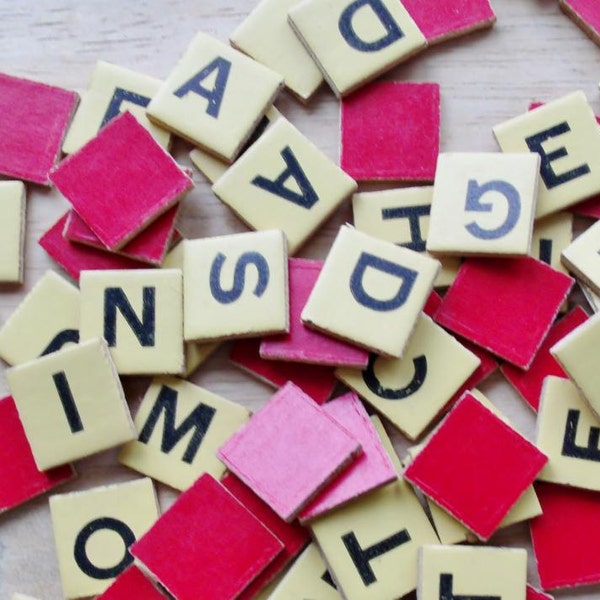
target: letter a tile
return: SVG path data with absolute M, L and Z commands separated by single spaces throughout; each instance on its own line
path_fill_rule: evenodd
M 294 254 L 339 205 L 356 190 L 356 183 L 294 127 L 288 120 L 281 118 L 275 122 L 213 186 L 213 192 L 247 224 L 254 229 L 261 230 L 277 228 L 283 230 L 288 240 L 290 253 Z
M 575 92 L 494 127 L 494 134 L 503 152 L 511 153 L 534 152 L 540 155 L 541 161 L 539 191 L 536 213 L 537 219 L 563 209 L 600 192 L 600 133 L 595 116 L 583 92 Z
M 198 479 L 191 488 L 182 494 L 147 533 L 132 547 L 131 552 L 138 562 L 171 594 L 179 600 L 234 600 L 276 557 L 282 551 L 282 544 L 264 525 L 218 482 L 206 473 Z M 166 548 L 176 561 L 164 560 Z
M 361 445 L 327 413 L 297 387 L 289 382 L 276 393 L 266 405 L 252 417 L 248 424 L 226 442 L 216 454 L 229 468 L 283 519 L 289 522 L 355 458 L 361 453 Z M 307 461 L 307 448 L 314 448 Z
M 104 340 L 96 339 L 14 367 L 5 373 L 38 468 L 44 470 L 78 459 L 123 443 L 135 438 L 135 431 L 125 400 L 122 387 Z
M 395 357 L 401 356 L 416 325 L 418 317 L 430 293 L 439 270 L 439 262 L 416 252 L 370 236 L 344 225 L 339 231 L 315 286 L 301 315 L 302 321 L 308 326 L 380 354 Z
M 50 497 L 50 509 L 60 572 L 65 598 L 70 599 L 93 596 L 103 592 L 134 562 L 128 548 L 151 528 L 159 516 L 158 503 L 152 481 L 146 478 L 123 483 Z
M 487 540 L 498 527 L 510 509 L 534 480 L 549 459 L 532 444 L 470 394 L 466 392 L 405 471 L 405 478 L 435 502 L 451 514 L 483 540 Z M 469 436 L 469 444 L 462 443 L 466 431 Z
M 527 551 L 520 548 L 506 548 L 451 546 L 423 546 L 420 551 L 419 562 L 419 577 L 418 596 L 419 600 L 509 600 L 526 600 L 527 562 Z
M 176 378 L 155 378 L 146 392 L 135 418 L 138 439 L 125 445 L 119 455 L 119 461 L 129 467 L 184 492 L 202 474 L 206 472 L 219 479 L 225 472 L 225 467 L 215 456 L 216 450 L 248 420 L 250 415 L 245 408 L 184 380 Z
M 288 299 L 287 249 L 282 231 L 271 230 L 254 233 L 245 233 L 184 241 L 184 336 L 186 341 L 208 341 L 239 337 L 255 337 L 263 335 L 287 332 L 289 328 Z
M 0 186 L 0 283 L 22 283 L 23 279 L 25 230 L 25 185 L 19 181 L 1 181 Z
M 550 461 L 540 473 L 539 479 L 545 481 L 600 491 L 600 448 L 598 442 L 600 434 L 600 421 L 572 382 L 566 379 L 550 376 L 545 381 L 542 394 L 537 426 L 537 446 L 550 457 Z
M 228 162 L 232 162 L 239 153 L 268 108 L 273 103 L 283 84 L 281 75 L 212 37 L 203 33 L 198 33 L 148 106 L 147 113 L 151 121 Z
M 319 66 L 331 88 L 338 97 L 344 96 L 414 55 L 426 46 L 425 38 L 401 3 L 393 0 L 335 0 L 324 2 L 317 0 L 305 0 L 292 8 L 288 14 L 291 25 Z
M 142 269 L 137 270 L 103 271 L 83 271 L 81 278 L 81 340 L 102 337 L 106 340 L 118 372 L 122 374 L 180 374 L 184 369 L 183 323 L 182 304 L 182 272 L 177 269 Z

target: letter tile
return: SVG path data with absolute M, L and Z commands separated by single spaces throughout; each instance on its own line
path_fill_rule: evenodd
M 25 185 L 19 181 L 0 181 L 0 283 L 23 283 L 24 257 L 25 227 Z
M 600 294 L 600 278 L 598 271 L 600 268 L 600 243 L 598 240 L 598 235 L 600 231 L 600 220 L 587 229 L 562 251 L 562 261 L 569 271 L 574 274 L 576 278 L 593 290 L 596 294 Z

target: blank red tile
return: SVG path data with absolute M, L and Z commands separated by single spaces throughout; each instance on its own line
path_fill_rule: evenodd
M 174 596 L 179 600 L 231 600 L 239 595 L 275 558 L 282 551 L 282 543 L 218 482 L 206 474 L 198 479 L 191 488 L 182 494 L 145 535 L 140 538 L 130 549 L 131 554 Z
M 50 174 L 51 180 L 104 245 L 111 249 L 119 249 L 162 214 L 179 201 L 184 193 L 192 187 L 192 181 L 150 134 L 130 113 L 126 112 L 113 120 L 94 138 L 77 152 L 63 160 Z
M 434 318 L 440 325 L 480 346 L 516 366 L 525 369 L 529 367 L 554 321 L 574 282 L 571 278 L 530 257 L 515 258 L 470 258 L 464 261 L 453 284 L 448 291 Z
M 565 378 L 569 378 L 558 362 L 550 352 L 550 348 L 569 333 L 589 318 L 586 312 L 581 307 L 577 307 L 552 327 L 527 371 L 518 368 L 512 365 L 506 364 L 502 365 L 501 372 L 531 408 L 537 413 L 544 378 L 551 375 Z
M 283 545 L 283 550 L 258 576 L 244 591 L 239 597 L 239 600 L 249 600 L 281 572 L 301 551 L 308 543 L 310 538 L 308 530 L 302 527 L 297 523 L 286 523 L 246 485 L 232 473 L 228 473 L 221 481 L 222 485 L 270 531 L 278 538 Z
M 549 459 L 537 448 L 484 406 L 468 392 L 455 406 L 405 472 L 405 478 L 436 503 L 446 510 L 483 540 L 487 540 L 496 530 L 507 513 L 534 479 Z
M 159 217 L 150 225 L 119 250 L 118 253 L 129 258 L 157 266 L 161 264 L 175 234 L 175 225 L 180 207 L 179 203 Z M 94 233 L 74 210 L 71 210 L 62 235 L 70 241 L 102 250 L 107 250 Z
M 281 336 L 272 336 L 264 338 L 260 347 L 260 357 L 270 360 L 282 360 L 332 366 L 345 366 L 359 368 L 366 368 L 369 357 L 369 352 L 305 327 L 300 318 L 303 309 L 321 271 L 323 263 L 319 261 L 300 259 L 289 259 L 289 294 L 290 330 L 288 334 Z
M 341 106 L 341 156 L 340 163 L 343 170 L 358 181 L 387 180 L 423 182 L 433 181 L 439 152 L 440 122 L 440 85 L 432 83 L 376 82 L 345 98 Z
M 526 592 L 526 600 L 554 600 L 554 598 L 548 594 L 547 594 L 532 587 L 531 585 L 527 585 Z
M 495 20 L 495 14 L 488 0 L 401 0 L 403 4 L 427 40 L 429 44 L 438 43 L 446 39 L 460 36 L 482 28 L 491 27 Z
M 230 353 L 230 360 L 235 364 L 258 378 L 276 387 L 283 386 L 286 382 L 291 381 L 301 389 L 317 403 L 322 404 L 330 397 L 337 383 L 333 367 L 267 360 L 261 358 L 259 352 L 261 342 L 257 339 L 242 339 L 235 342 Z
M 0 402 L 0 476 L 2 483 L 0 487 L 0 513 L 17 506 L 72 479 L 76 475 L 70 464 L 42 472 L 37 469 L 33 456 L 12 397 L 5 397 Z
M 530 526 L 532 540 L 541 586 L 545 590 L 600 583 L 600 552 L 598 552 L 598 540 L 600 536 L 600 493 L 572 487 L 540 482 L 534 486 L 544 513 L 531 521 Z
M 5 74 L 0 74 L 0 173 L 10 177 L 44 185 L 49 185 L 48 173 L 55 164 L 59 157 L 63 139 L 78 101 L 78 95 L 74 92 Z
M 105 592 L 95 598 L 97 600 L 166 600 L 166 596 L 162 594 L 136 566 L 131 566 L 115 579 L 115 580 Z
M 103 270 L 147 268 L 147 264 L 122 256 L 71 242 L 65 239 L 62 234 L 69 214 L 65 213 L 40 239 L 39 243 L 50 256 L 74 279 L 79 280 L 81 270 Z
M 316 403 L 294 384 L 287 383 L 239 430 L 217 451 L 217 457 L 283 519 L 289 523 L 322 490 L 338 476 L 361 452 L 361 445 Z

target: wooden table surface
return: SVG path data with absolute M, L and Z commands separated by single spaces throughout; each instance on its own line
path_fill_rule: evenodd
M 559 11 L 557 0 L 492 0 L 499 20 L 494 29 L 439 45 L 386 75 L 387 79 L 439 82 L 442 93 L 442 151 L 497 151 L 491 127 L 526 110 L 531 99 L 549 100 L 580 88 L 587 94 L 596 112 L 600 113 L 597 83 L 600 76 L 600 50 Z M 37 0 L 33 2 L 0 1 L 0 71 L 76 90 L 84 89 L 96 61 L 102 59 L 161 78 L 166 76 L 197 31 L 203 30 L 224 41 L 252 8 L 253 0 L 141 0 L 129 3 L 94 0 Z M 62 598 L 47 500 L 44 496 L 0 517 L 0 600 L 6 600 L 17 590 L 45 600 Z M 29 187 L 24 286 L 0 286 L 0 323 L 4 321 L 47 269 L 58 269 L 37 244 L 37 240 L 68 206 L 55 190 Z M 307 108 L 283 93 L 276 106 L 331 158 L 338 161 L 339 133 L 339 105 L 329 88 L 323 88 Z M 247 230 L 216 198 L 198 171 L 194 173 L 196 187 L 185 200 L 180 226 L 186 236 L 193 238 Z M 225 347 L 192 377 L 193 381 L 255 410 L 270 396 L 272 390 L 229 365 Z M 137 478 L 135 473 L 117 465 L 114 450 L 77 463 L 79 478 L 61 491 L 84 489 L 102 484 Z M 524 434 L 533 439 L 536 419 L 498 374 L 481 387 L 509 415 Z M 299 254 L 308 258 L 324 258 L 339 225 L 352 219 L 350 206 L 346 203 Z M 493 544 L 530 547 L 527 526 L 515 526 L 494 536 Z M 582 590 L 556 593 L 557 598 L 599 599 L 600 587 L 589 587 Z M 129 380 L 124 383 L 133 406 L 144 390 L 145 381 Z M 163 510 L 174 500 L 174 492 L 157 485 Z M 187 144 L 176 144 L 175 158 L 189 166 Z M 399 434 L 393 438 L 401 454 L 408 444 Z M 529 581 L 538 584 L 530 552 Z M 7 394 L 7 386 L 4 377 L 0 377 L 0 394 Z

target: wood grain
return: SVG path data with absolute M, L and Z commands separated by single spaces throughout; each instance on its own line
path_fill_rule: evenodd
M 494 29 L 442 44 L 386 75 L 386 79 L 440 82 L 442 94 L 442 151 L 496 151 L 491 126 L 525 111 L 531 99 L 548 100 L 580 88 L 586 93 L 596 111 L 600 112 L 597 83 L 600 72 L 600 50 L 560 12 L 557 0 L 494 0 L 498 21 Z M 252 7 L 251 0 L 142 0 L 132 3 L 91 0 L 39 0 L 35 3 L 0 0 L 0 71 L 78 90 L 84 89 L 96 60 L 101 59 L 164 78 L 199 29 L 225 40 Z M 46 498 L 41 498 L 0 518 L 0 598 L 9 598 L 13 592 L 20 591 L 45 600 L 61 599 L 62 595 Z M 47 269 L 56 269 L 36 241 L 68 206 L 56 191 L 30 186 L 28 196 L 26 257 L 24 286 L 0 286 L 0 322 L 5 321 L 26 293 Z M 308 108 L 283 93 L 276 106 L 330 157 L 338 160 L 339 130 L 339 105 L 331 92 L 323 87 Z M 187 237 L 201 237 L 247 229 L 215 198 L 199 173 L 195 172 L 196 189 L 186 198 L 180 225 Z M 273 391 L 229 365 L 224 347 L 195 375 L 192 380 L 230 399 L 257 410 Z M 117 465 L 113 450 L 78 463 L 80 479 L 63 489 L 72 490 L 136 478 L 134 473 Z M 483 390 L 504 409 L 527 437 L 534 438 L 535 418 L 498 374 L 483 386 Z M 324 257 L 339 225 L 352 219 L 349 204 L 336 213 L 299 255 L 311 258 Z M 492 544 L 530 547 L 527 526 L 516 526 L 493 537 Z M 555 594 L 558 599 L 598 599 L 600 586 Z M 124 382 L 133 407 L 138 402 L 147 382 L 133 379 Z M 189 167 L 188 146 L 179 142 L 175 148 L 176 159 Z M 174 493 L 158 485 L 163 510 L 173 501 Z M 401 453 L 408 443 L 397 433 L 393 439 Z M 529 581 L 538 584 L 530 553 Z M 0 394 L 8 393 L 2 376 Z

